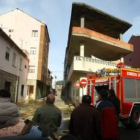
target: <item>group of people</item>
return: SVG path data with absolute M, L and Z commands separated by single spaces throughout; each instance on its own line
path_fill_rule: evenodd
M 70 134 L 76 137 L 80 140 L 117 140 L 119 139 L 118 126 L 118 119 L 120 112 L 120 103 L 119 99 L 115 96 L 115 93 L 113 89 L 112 89 L 108 91 L 104 90 L 99 91 L 98 94 L 97 105 L 96 103 L 95 107 L 91 105 L 91 97 L 88 95 L 84 95 L 82 99 L 82 103 L 77 107 L 75 109 L 72 113 L 71 115 L 69 128 Z
M 108 91 L 102 90 L 98 92 L 98 100 L 96 105 L 94 106 L 91 105 L 91 97 L 88 95 L 84 95 L 82 98 L 82 102 L 79 106 L 74 109 L 71 115 L 69 125 L 69 134 L 62 137 L 61 136 L 61 140 L 119 140 L 118 125 L 117 127 L 119 112 L 120 114 L 120 103 L 119 99 L 115 96 L 115 93 L 113 89 L 112 89 Z M 42 137 L 47 137 L 45 138 L 51 137 L 51 139 L 55 140 L 59 140 L 60 138 L 56 135 L 58 128 L 61 124 L 62 118 L 61 110 L 57 107 L 54 104 L 55 100 L 55 96 L 53 94 L 49 94 L 46 100 L 46 104 L 36 110 L 32 120 L 32 124 L 33 126 L 37 126 L 38 129 L 41 133 Z M 10 118 L 6 119 L 10 121 L 3 120 L 6 118 L 2 117 L 0 119 L 0 128 L 7 127 L 5 126 L 12 125 L 13 125 L 13 123 L 17 123 L 17 119 L 19 115 L 18 107 L 13 103 L 12 104 L 9 100 L 9 96 L 11 95 L 6 95 L 6 94 L 6 92 L 4 96 L 2 92 L 0 92 L 0 113 L 5 113 L 8 117 L 7 113 L 11 113 Z M 5 102 L 8 105 L 5 105 L 8 110 L 9 111 L 3 110 L 4 106 L 4 105 L 1 104 Z M 9 123 L 9 122 L 13 122 L 10 124 Z M 4 97 L 5 95 L 8 97 Z M 7 107 L 11 106 L 11 108 Z
M 0 90 L 0 129 L 8 126 L 15 125 L 17 122 L 18 124 L 19 118 L 19 114 L 20 116 L 19 110 L 16 104 L 12 103 L 10 97 L 11 95 L 9 91 L 5 90 Z
M 61 140 L 119 140 L 118 125 L 118 119 L 120 112 L 120 102 L 118 98 L 117 98 L 113 89 L 108 90 L 110 91 L 103 90 L 99 90 L 98 95 L 97 104 L 94 106 L 91 105 L 91 96 L 85 94 L 82 98 L 82 102 L 79 106 L 74 109 L 71 115 L 69 125 L 69 134 L 62 137 L 61 136 Z M 54 140 L 58 140 L 59 138 L 55 136 L 55 132 L 57 132 L 57 128 L 61 125 L 61 120 L 62 118 L 60 109 L 58 108 L 54 105 L 55 97 L 52 93 L 47 96 L 46 105 L 45 105 L 36 110 L 36 111 L 32 121 L 33 121 L 33 125 L 37 125 L 42 132 L 42 137 L 52 136 L 50 137 L 54 139 Z

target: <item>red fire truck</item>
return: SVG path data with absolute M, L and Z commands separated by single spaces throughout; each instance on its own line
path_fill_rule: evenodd
M 92 104 L 94 105 L 96 102 L 96 96 L 99 90 L 104 89 L 108 89 L 106 90 L 113 88 L 115 91 L 116 95 L 120 100 L 121 104 L 120 106 L 121 110 L 120 117 L 122 122 L 124 126 L 137 129 L 140 128 L 140 71 L 132 69 L 118 68 L 120 69 L 105 69 L 101 71 L 94 75 L 87 75 L 87 82 L 88 80 L 87 89 L 87 94 L 89 94 L 92 98 Z

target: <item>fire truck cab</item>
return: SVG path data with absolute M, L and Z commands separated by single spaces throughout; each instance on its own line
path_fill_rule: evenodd
M 92 104 L 95 105 L 96 101 L 96 97 L 99 90 L 104 89 L 108 90 L 112 88 L 115 90 L 116 95 L 120 100 L 120 109 L 121 107 L 120 119 L 123 125 L 130 128 L 134 128 L 136 129 L 140 128 L 140 71 L 139 71 L 132 69 L 121 68 L 117 69 L 104 69 L 99 72 L 96 73 L 98 74 L 92 75 L 87 74 L 87 94 L 89 94 L 92 98 Z

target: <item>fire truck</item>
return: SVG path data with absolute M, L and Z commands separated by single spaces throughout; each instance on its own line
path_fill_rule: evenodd
M 112 88 L 115 90 L 116 95 L 120 100 L 120 109 L 121 107 L 120 119 L 122 123 L 125 127 L 137 129 L 140 128 L 140 72 L 139 70 L 122 68 L 117 68 L 115 69 L 103 69 L 99 71 L 95 74 L 94 75 L 88 74 L 86 78 L 87 82 L 87 93 L 85 94 L 89 94 L 92 98 L 92 105 L 95 105 L 96 101 L 96 97 L 99 90 L 104 89 L 108 90 Z

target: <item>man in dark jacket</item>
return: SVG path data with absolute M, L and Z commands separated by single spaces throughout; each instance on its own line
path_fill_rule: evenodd
M 59 127 L 61 123 L 62 116 L 61 115 L 61 110 L 54 105 L 55 97 L 53 94 L 49 94 L 47 97 L 46 101 L 46 105 L 43 106 L 37 109 L 34 116 L 32 122 L 33 120 L 33 125 L 37 125 L 42 132 L 42 136 L 44 137 L 48 136 L 52 136 L 53 138 L 53 135 L 56 131 L 57 133 L 57 127 Z
M 113 104 L 116 109 L 117 114 L 119 117 L 120 111 L 120 100 L 116 97 L 115 92 L 113 89 L 110 89 L 108 92 L 108 100 Z
M 91 103 L 91 97 L 88 95 L 84 95 L 82 99 L 82 104 L 76 108 L 74 110 L 71 115 L 69 127 L 69 131 L 71 135 L 75 136 L 82 140 L 101 140 L 101 136 L 100 121 L 99 112 L 94 107 L 90 105 Z

